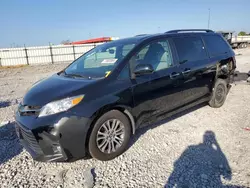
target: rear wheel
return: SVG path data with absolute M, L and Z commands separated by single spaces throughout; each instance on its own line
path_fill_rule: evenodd
M 96 122 L 92 131 L 90 135 L 89 142 L 88 147 L 89 145 L 89 152 L 91 156 L 99 160 L 106 161 L 106 160 L 110 160 L 118 156 L 124 152 L 127 148 L 131 134 L 131 127 L 130 123 L 128 119 L 124 114 L 117 110 L 112 110 L 102 115 Z
M 239 48 L 247 48 L 247 44 L 245 43 L 241 43 L 239 46 Z
M 227 93 L 228 91 L 227 84 L 226 80 L 218 78 L 216 82 L 214 88 L 211 98 L 209 102 L 209 105 L 214 108 L 218 108 L 222 106 L 224 103 L 226 99 Z

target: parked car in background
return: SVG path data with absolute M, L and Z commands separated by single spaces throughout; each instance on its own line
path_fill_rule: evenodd
M 36 161 L 70 161 L 82 158 L 89 155 L 99 160 L 110 160 L 120 155 L 127 149 L 130 138 L 138 129 L 157 119 L 165 118 L 167 114 L 173 114 L 207 101 L 211 107 L 217 108 L 222 106 L 225 102 L 229 86 L 236 67 L 235 54 L 231 48 L 221 35 L 209 30 L 173 30 L 162 34 L 142 35 L 114 41 L 100 45 L 81 56 L 63 70 L 34 84 L 32 88 L 27 92 L 15 115 L 16 123 L 16 130 L 22 144 Z

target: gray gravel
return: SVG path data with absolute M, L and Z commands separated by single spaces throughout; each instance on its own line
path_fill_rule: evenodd
M 19 144 L 14 131 L 14 112 L 24 93 L 33 83 L 42 78 L 50 75 L 66 66 L 65 64 L 5 69 L 0 69 L 0 183 L 0 187 L 96 187 L 172 187 L 176 185 L 180 187 L 250 187 L 250 131 L 246 128 L 250 127 L 250 86 L 244 81 L 238 81 L 236 85 L 232 86 L 225 104 L 222 108 L 214 109 L 207 106 L 199 106 L 165 121 L 159 122 L 138 131 L 131 141 L 129 149 L 122 155 L 112 161 L 102 162 L 94 159 L 82 160 L 71 163 L 47 163 L 35 162 Z M 238 66 L 239 72 L 248 72 L 250 68 L 250 49 L 237 51 Z

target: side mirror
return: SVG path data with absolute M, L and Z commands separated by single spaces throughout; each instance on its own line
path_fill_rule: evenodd
M 153 69 L 152 65 L 148 64 L 138 64 L 135 68 L 134 73 L 136 76 L 145 75 L 145 74 L 149 74 L 153 73 L 154 69 Z

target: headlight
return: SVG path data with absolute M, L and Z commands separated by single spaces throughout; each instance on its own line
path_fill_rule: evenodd
M 47 104 L 42 108 L 38 117 L 41 117 L 54 114 L 65 111 L 80 103 L 81 101 L 84 97 L 84 95 L 80 95 L 78 96 L 67 98 L 60 100 L 52 102 L 51 102 Z

